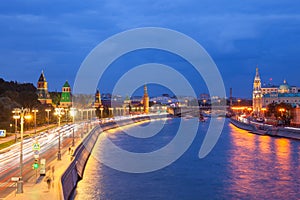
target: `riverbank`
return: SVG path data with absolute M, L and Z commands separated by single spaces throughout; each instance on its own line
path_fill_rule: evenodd
M 295 139 L 300 140 L 300 130 L 299 128 L 287 127 L 276 127 L 269 125 L 261 123 L 253 122 L 249 121 L 248 123 L 242 122 L 232 118 L 230 119 L 230 123 L 239 128 L 250 132 L 251 133 L 257 134 L 260 135 L 266 135 L 276 137 L 282 137 L 291 139 Z
M 76 149 L 74 153 L 74 158 L 64 173 L 62 174 L 60 183 L 61 187 L 61 199 L 69 199 L 73 196 L 73 192 L 76 188 L 77 184 L 83 177 L 85 167 L 91 153 L 97 140 L 99 135 L 104 131 L 126 125 L 132 124 L 143 121 L 147 121 L 151 119 L 156 119 L 166 117 L 166 115 L 151 115 L 139 116 L 125 119 L 117 121 L 108 122 L 95 127 L 83 141 Z

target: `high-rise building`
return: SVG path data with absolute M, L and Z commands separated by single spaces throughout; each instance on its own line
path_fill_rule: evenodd
M 37 85 L 37 90 L 38 100 L 43 104 L 52 104 L 52 99 L 50 98 L 50 94 L 48 92 L 48 86 L 43 70 L 38 80 Z
M 144 92 L 143 101 L 144 111 L 145 113 L 149 113 L 149 98 L 148 94 L 147 87 L 148 86 L 144 85 Z
M 72 105 L 71 89 L 70 85 L 69 85 L 68 81 L 66 81 L 62 88 L 62 91 L 60 103 L 60 107 L 67 108 L 71 107 Z

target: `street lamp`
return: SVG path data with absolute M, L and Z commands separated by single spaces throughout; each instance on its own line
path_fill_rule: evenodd
M 286 110 L 283 108 L 279 108 L 280 113 L 281 111 L 281 115 L 283 118 L 283 112 Z
M 47 112 L 47 123 L 48 121 L 47 131 L 49 128 L 49 124 L 50 118 L 49 113 L 51 110 L 52 109 L 48 108 L 44 110 Z
M 240 106 L 241 99 L 238 99 L 238 106 Z
M 55 113 L 54 113 L 58 118 L 58 127 L 60 127 L 60 123 L 61 117 L 64 113 L 65 115 L 64 110 L 64 108 L 55 108 Z M 57 160 L 61 160 L 61 142 L 60 135 L 60 131 L 59 129 L 58 140 L 58 149 Z
M 102 105 L 100 108 L 100 115 L 102 119 L 103 117 L 103 111 L 104 109 Z
M 74 135 L 74 131 L 75 127 L 74 129 L 75 123 L 76 109 L 77 108 L 72 108 L 74 107 L 70 108 L 70 114 L 72 117 L 73 126 L 73 130 L 72 137 L 73 137 L 72 142 L 72 146 L 75 146 Z
M 36 113 L 39 111 L 37 109 L 33 109 L 32 112 L 34 113 L 34 117 L 35 129 L 35 136 L 36 134 Z
M 262 113 L 263 111 L 263 115 L 265 118 L 265 113 L 267 110 L 267 108 L 261 108 Z
M 21 136 L 20 149 L 20 175 L 19 179 L 17 183 L 17 193 L 23 193 L 23 180 L 22 176 L 23 172 L 23 132 L 24 122 L 24 118 L 27 118 L 27 114 L 29 111 L 29 109 L 21 107 L 23 108 L 19 109 L 19 108 L 14 109 L 13 113 L 16 115 L 19 115 L 20 119 L 20 124 L 21 128 L 20 132 Z
M 13 117 L 15 120 L 15 142 L 17 142 L 17 120 L 20 119 L 19 111 L 16 107 L 12 112 L 14 114 Z
M 206 105 L 206 101 L 208 100 L 204 99 L 203 100 L 203 105 L 205 108 Z

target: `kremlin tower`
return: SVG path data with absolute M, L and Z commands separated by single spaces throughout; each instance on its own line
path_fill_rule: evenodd
M 52 99 L 50 98 L 50 94 L 48 92 L 48 87 L 46 79 L 44 75 L 44 74 L 43 70 L 38 80 L 37 87 L 37 91 L 38 99 L 41 103 L 42 104 L 52 104 Z
M 144 94 L 143 99 L 144 111 L 146 114 L 149 113 L 149 98 L 147 90 L 147 86 L 145 84 L 144 86 Z
M 66 81 L 62 88 L 62 91 L 60 103 L 60 107 L 64 108 L 68 108 L 72 106 L 71 90 L 70 86 L 68 82 L 69 81 Z

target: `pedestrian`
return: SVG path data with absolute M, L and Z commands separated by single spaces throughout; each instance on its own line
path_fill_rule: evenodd
M 71 149 L 70 154 L 70 161 L 74 160 L 73 159 L 73 149 Z
M 71 152 L 71 147 L 69 147 L 68 151 L 69 149 L 69 156 Z
M 48 188 L 49 191 L 51 187 L 51 178 L 52 177 L 48 176 L 47 175 L 46 180 Z

